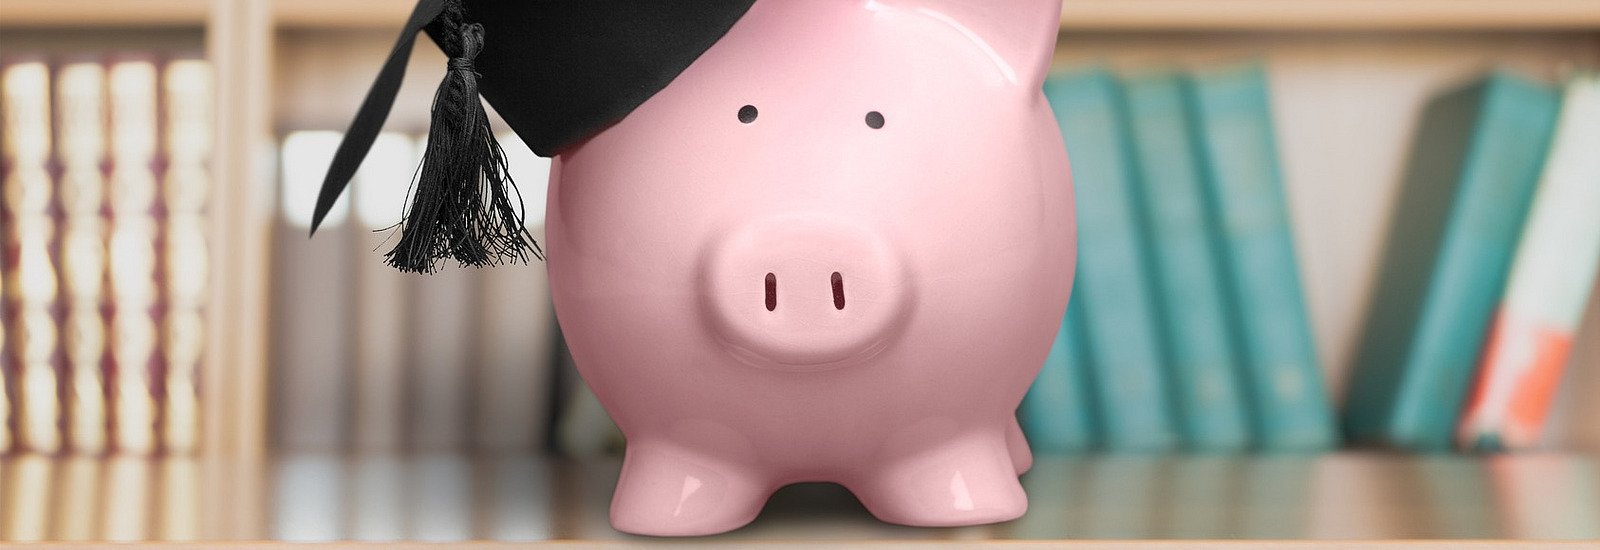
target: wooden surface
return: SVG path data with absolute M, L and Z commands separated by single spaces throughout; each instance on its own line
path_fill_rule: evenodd
M 1586 0 L 1065 0 L 1061 25 L 1068 30 L 1254 30 L 1310 29 L 1322 30 L 1513 29 L 1600 29 L 1600 4 Z M 26 26 L 183 25 L 201 25 L 206 21 L 207 0 L 6 0 L 0 3 L 0 24 Z M 407 15 L 413 3 L 407 0 L 275 0 L 274 13 L 280 25 L 296 27 L 397 27 Z
M 1316 457 L 1043 457 L 1023 479 L 1031 509 L 1022 519 L 995 525 L 932 529 L 878 523 L 842 486 L 818 483 L 789 486 L 776 493 L 755 523 L 729 534 L 693 539 L 696 544 L 745 545 L 753 541 L 921 541 L 967 547 L 971 541 L 1156 540 L 1261 540 L 1600 539 L 1600 456 L 1529 455 L 1480 458 L 1452 455 L 1424 457 L 1346 453 Z M 203 462 L 179 459 L 10 457 L 0 463 L 0 540 L 205 540 L 214 531 L 204 510 L 220 500 L 252 500 L 259 512 L 241 533 L 283 541 L 593 541 L 625 547 L 655 539 L 623 535 L 609 528 L 606 512 L 618 467 L 615 458 L 576 462 L 521 456 L 476 459 L 454 454 L 347 456 L 300 454 L 284 456 L 251 470 L 234 470 L 219 488 Z M 1173 547 L 1147 542 L 1117 546 L 1127 548 Z

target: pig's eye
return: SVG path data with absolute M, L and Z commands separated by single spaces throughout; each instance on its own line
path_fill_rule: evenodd
M 879 111 L 871 111 L 865 115 L 865 121 L 868 126 L 873 129 L 879 129 L 883 127 L 885 123 L 885 118 Z
M 758 115 L 758 111 L 756 107 L 752 105 L 745 105 L 737 112 L 738 120 L 743 123 L 748 124 L 753 123 L 756 119 Z

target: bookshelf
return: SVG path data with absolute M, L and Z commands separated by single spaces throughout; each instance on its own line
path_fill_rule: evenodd
M 1366 302 L 1416 111 L 1428 95 L 1483 68 L 1500 64 L 1543 77 L 1577 64 L 1600 66 L 1600 5 L 1590 0 L 1065 0 L 1057 64 L 1065 66 L 1097 61 L 1127 72 L 1165 65 L 1197 66 L 1262 56 L 1273 73 L 1273 92 L 1308 298 L 1330 385 L 1338 396 Z M 0 3 L 0 49 L 104 42 L 203 45 L 217 68 L 219 135 L 215 156 L 214 219 L 231 220 L 213 228 L 217 251 L 212 274 L 215 310 L 204 380 L 205 444 L 198 481 L 209 504 L 198 509 L 204 538 L 269 539 L 275 455 L 267 436 L 272 401 L 267 393 L 269 251 L 274 188 L 263 148 L 290 129 L 333 129 L 346 123 L 411 4 L 404 0 L 6 0 Z M 1015 538 L 1059 539 L 1074 533 L 1021 537 L 1012 525 L 949 531 L 885 528 L 873 522 L 835 491 L 803 489 L 774 502 L 764 522 L 716 543 L 745 544 L 751 539 L 786 540 L 768 546 L 799 545 L 803 530 L 840 529 L 885 548 L 899 547 L 898 537 L 963 548 L 978 540 L 1004 539 L 1017 546 L 1049 546 L 1048 542 L 1010 541 Z M 1485 493 L 1452 502 L 1407 496 L 1386 504 L 1382 526 L 1346 516 L 1348 503 L 1384 503 L 1379 494 L 1346 489 L 1359 496 L 1330 497 L 1308 516 L 1325 530 L 1285 533 L 1280 538 L 1427 539 L 1451 536 L 1427 523 L 1486 514 L 1496 501 Z M 1539 481 L 1542 487 L 1600 483 L 1593 453 L 1600 449 L 1600 406 L 1568 396 L 1560 444 L 1579 453 L 1512 459 L 1454 457 L 1447 479 L 1481 487 L 1498 478 L 1491 471 L 1553 461 L 1577 464 L 1578 477 Z M 551 464 L 562 490 L 552 505 L 564 534 L 553 546 L 624 547 L 642 545 L 639 539 L 588 541 L 611 536 L 595 511 L 616 465 L 601 461 Z M 1341 480 L 1373 488 L 1405 478 L 1421 458 L 1343 453 L 1316 459 L 1317 479 L 1337 492 Z M 398 105 L 424 105 L 435 80 L 425 72 L 443 67 L 442 57 L 426 46 L 419 51 Z M 1095 543 L 1094 548 L 1267 547 L 1257 542 Z M 1581 338 L 1575 361 L 1600 366 L 1600 337 Z M 30 465 L 5 458 L 0 487 L 11 490 Z M 1032 484 L 1061 483 L 1039 473 L 1075 471 L 1073 464 L 1043 460 Z M 1114 471 L 1139 471 L 1147 458 L 1104 458 L 1100 464 Z M 1459 543 L 1404 542 L 1368 543 L 1372 547 L 1456 547 Z M 1132 516 L 1178 513 L 1133 502 L 1124 509 Z M 1599 300 L 1589 306 L 1585 330 L 1600 328 Z M 1600 388 L 1600 372 L 1590 367 L 1578 387 Z M 1126 532 L 1142 539 L 1184 535 L 1170 530 Z M 1502 529 L 1478 534 L 1499 539 L 1531 535 Z M 423 125 L 397 107 L 395 126 Z M 1259 505 L 1223 505 L 1224 512 L 1255 513 Z M 1252 459 L 1219 459 L 1225 468 L 1247 468 Z M 1303 542 L 1299 547 L 1328 549 L 1344 542 Z M 1292 481 L 1253 490 L 1292 492 Z M 1062 507 L 1075 514 L 1090 510 L 1082 503 Z M 51 463 L 57 473 L 71 468 L 62 460 Z M 117 459 L 98 459 L 108 472 Z

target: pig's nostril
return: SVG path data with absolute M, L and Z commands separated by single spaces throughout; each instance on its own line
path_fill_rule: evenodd
M 845 308 L 845 300 L 842 276 L 838 271 L 831 274 L 831 283 L 833 295 L 833 299 L 836 309 L 841 310 Z
M 775 274 L 769 272 L 765 278 L 765 306 L 768 311 L 774 311 L 777 304 L 777 295 L 776 278 Z

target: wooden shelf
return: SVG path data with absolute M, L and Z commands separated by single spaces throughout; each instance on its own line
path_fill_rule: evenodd
M 1062 29 L 1080 31 L 1351 30 L 1600 30 L 1600 4 L 1591 0 L 1064 0 Z M 164 26 L 199 26 L 205 23 L 209 0 L 6 0 L 0 3 L 0 26 L 21 27 Z M 287 27 L 396 28 L 403 22 L 413 4 L 408 0 L 275 0 L 273 9 L 278 25 Z
M 1282 547 L 1282 543 L 1239 542 L 1301 540 L 1292 547 L 1399 546 L 1384 540 L 1455 540 L 1417 545 L 1454 549 L 1467 539 L 1567 540 L 1600 538 L 1600 455 L 1534 454 L 1483 457 L 1342 452 L 1324 455 L 1276 456 L 1041 456 L 1022 480 L 1031 501 L 1026 516 L 1006 523 L 954 528 L 918 528 L 880 523 L 842 486 L 817 483 L 790 485 L 773 495 L 755 522 L 727 534 L 686 539 L 692 546 L 821 543 L 841 547 L 919 543 L 969 547 L 975 542 L 1021 546 L 1070 542 L 1098 548 L 1177 548 L 1208 540 L 1206 547 Z M 620 533 L 611 528 L 606 515 L 620 464 L 615 456 L 572 461 L 531 455 L 474 456 L 448 453 L 351 455 L 290 452 L 265 461 L 15 456 L 0 459 L 0 541 L 85 540 L 266 540 L 301 541 L 381 540 L 547 542 L 560 545 L 627 546 L 659 541 Z M 246 520 L 232 526 L 216 523 L 239 510 Z

